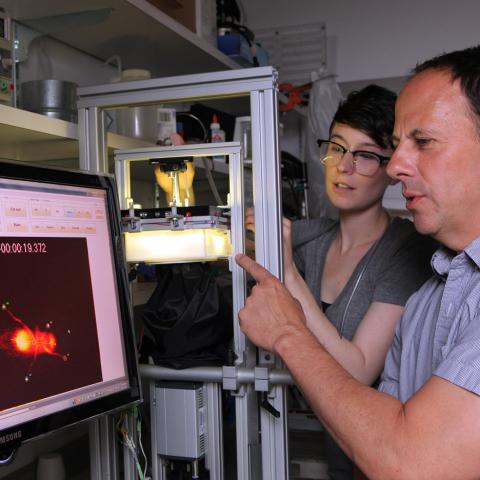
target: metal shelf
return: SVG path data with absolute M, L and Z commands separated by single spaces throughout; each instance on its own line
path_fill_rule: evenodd
M 145 0 L 103 0 L 100 7 L 98 0 L 44 0 L 0 0 L 0 6 L 17 21 L 102 60 L 106 60 L 113 55 L 120 55 L 124 68 L 148 68 L 154 77 L 187 74 L 241 68 L 241 66 L 222 53 L 215 47 L 179 23 Z
M 35 113 L 3 105 L 0 105 L 0 158 L 16 160 L 35 161 L 77 158 L 79 154 L 77 124 L 49 117 Z M 107 133 L 107 142 L 109 150 L 152 146 L 150 142 L 134 139 L 116 134 Z

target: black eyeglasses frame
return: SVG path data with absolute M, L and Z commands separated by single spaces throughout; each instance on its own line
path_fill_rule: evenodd
M 317 144 L 320 149 L 324 143 L 330 143 L 335 145 L 339 147 L 344 151 L 342 157 L 347 153 L 351 153 L 354 158 L 357 153 L 365 153 L 373 155 L 379 159 L 379 164 L 381 165 L 387 163 L 391 157 L 384 156 L 377 153 L 365 150 L 358 150 L 352 151 L 348 149 L 342 145 L 336 142 L 331 140 L 317 139 Z

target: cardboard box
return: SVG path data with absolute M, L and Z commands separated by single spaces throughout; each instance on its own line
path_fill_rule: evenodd
M 163 12 L 171 17 L 178 22 L 210 43 L 216 46 L 217 40 L 216 11 L 216 0 L 147 0 L 153 5 Z

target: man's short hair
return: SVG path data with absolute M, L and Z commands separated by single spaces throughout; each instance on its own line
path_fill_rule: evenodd
M 333 119 L 330 129 L 330 134 L 335 123 L 340 123 L 345 124 L 353 128 L 364 132 L 382 148 L 388 148 L 392 147 L 391 140 L 394 124 L 394 113 L 396 97 L 395 93 L 378 85 L 372 84 L 360 90 L 351 92 L 347 97 L 345 101 L 341 102 Z
M 467 99 L 476 119 L 480 123 L 480 45 L 440 55 L 417 65 L 412 72 L 414 76 L 428 70 L 435 70 L 448 72 L 451 76 L 453 81 L 459 80 L 461 89 Z

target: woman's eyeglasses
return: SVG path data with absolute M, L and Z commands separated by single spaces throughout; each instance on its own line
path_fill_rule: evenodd
M 345 154 L 350 153 L 352 156 L 352 164 L 354 167 L 356 172 L 362 175 L 371 176 L 375 174 L 381 165 L 388 162 L 390 158 L 373 152 L 358 150 L 352 151 L 337 143 L 329 140 L 316 140 L 321 152 L 320 158 L 323 165 L 336 166 L 341 162 Z

